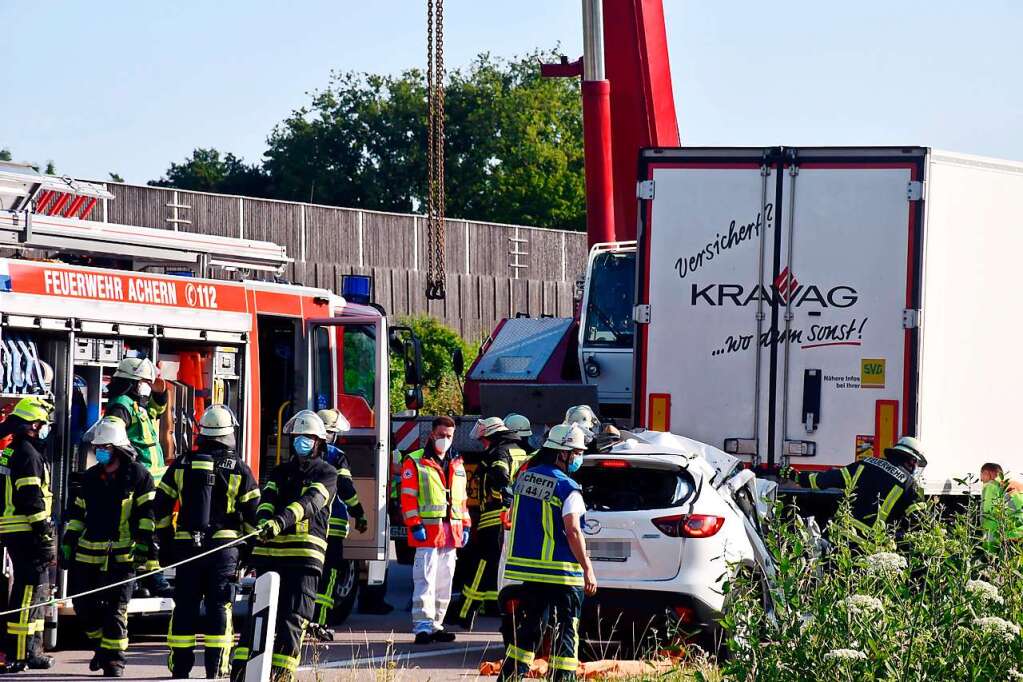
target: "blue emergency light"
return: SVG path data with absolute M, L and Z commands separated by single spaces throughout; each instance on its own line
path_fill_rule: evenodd
M 373 287 L 373 277 L 368 275 L 360 275 L 352 274 L 341 276 L 341 295 L 349 302 L 365 305 L 369 305 L 372 301 Z

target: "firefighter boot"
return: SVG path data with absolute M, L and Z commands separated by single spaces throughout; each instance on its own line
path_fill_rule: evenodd
M 170 671 L 172 679 L 187 679 L 194 664 L 194 653 L 192 648 L 185 648 L 172 648 L 168 658 L 168 667 Z

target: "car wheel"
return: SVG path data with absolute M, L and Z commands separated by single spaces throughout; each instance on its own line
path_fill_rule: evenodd
M 339 625 L 345 622 L 350 615 L 354 607 L 359 588 L 357 564 L 354 560 L 344 560 L 338 568 L 338 576 L 334 591 L 335 607 L 333 613 L 333 625 Z

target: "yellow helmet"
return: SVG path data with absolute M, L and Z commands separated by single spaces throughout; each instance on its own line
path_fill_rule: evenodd
M 30 396 L 21 399 L 15 406 L 10 415 L 18 417 L 26 422 L 45 422 L 49 423 L 52 419 L 52 414 L 54 410 L 54 405 L 45 398 L 38 396 Z

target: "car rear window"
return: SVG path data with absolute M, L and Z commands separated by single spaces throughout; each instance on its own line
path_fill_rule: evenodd
M 595 511 L 635 511 L 676 507 L 687 501 L 694 494 L 695 484 L 688 472 L 659 469 L 631 468 L 605 468 L 597 466 L 587 466 L 579 470 L 573 477 L 580 483 L 587 509 Z

